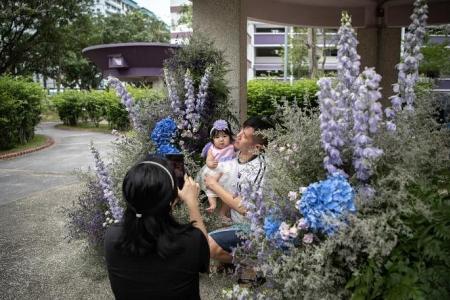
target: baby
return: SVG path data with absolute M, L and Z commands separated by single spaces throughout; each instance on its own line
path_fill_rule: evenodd
M 206 166 L 201 171 L 201 178 L 203 179 L 205 175 L 211 175 L 219 173 L 223 173 L 218 182 L 224 187 L 227 187 L 233 184 L 233 180 L 227 176 L 226 172 L 221 172 L 220 163 L 229 160 L 234 159 L 236 155 L 233 144 L 233 135 L 230 126 L 226 120 L 216 120 L 214 123 L 210 133 L 211 142 L 206 145 L 202 154 L 204 157 L 206 154 Z M 206 210 L 212 214 L 217 206 L 217 195 L 209 189 L 205 188 L 203 189 L 208 197 L 209 206 Z M 223 201 L 219 214 L 223 221 L 227 222 L 229 219 L 227 216 L 229 208 Z M 199 181 L 203 183 L 203 180 Z

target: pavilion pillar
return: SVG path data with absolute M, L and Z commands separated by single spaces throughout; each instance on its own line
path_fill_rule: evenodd
M 357 50 L 359 55 L 361 56 L 361 71 L 363 71 L 365 67 L 375 67 L 377 72 L 383 77 L 380 85 L 382 89 L 382 93 L 383 97 L 381 101 L 384 106 L 390 105 L 389 97 L 393 94 L 391 85 L 397 82 L 397 71 L 395 67 L 400 61 L 401 33 L 401 28 L 389 28 L 385 27 L 381 28 L 372 27 L 370 28 L 357 28 L 357 37 L 359 42 Z
M 247 89 L 247 17 L 245 1 L 235 0 L 193 0 L 193 28 L 194 32 L 200 32 L 206 34 L 210 39 L 214 40 L 216 47 L 224 52 L 225 58 L 229 64 L 229 71 L 226 76 L 230 90 L 231 109 L 240 120 L 241 122 L 246 119 L 247 113 L 247 101 L 246 97 Z

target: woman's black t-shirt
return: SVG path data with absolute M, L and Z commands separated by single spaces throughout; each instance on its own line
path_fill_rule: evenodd
M 123 228 L 119 225 L 113 225 L 107 229 L 105 237 L 105 252 L 106 260 L 111 286 L 116 299 L 181 299 L 185 300 L 192 299 L 200 299 L 199 292 L 199 272 L 207 272 L 209 268 L 209 248 L 206 238 L 200 230 L 196 228 L 180 236 L 180 242 L 183 247 L 183 251 L 165 260 L 154 254 L 142 257 L 136 257 L 124 256 L 115 247 Z

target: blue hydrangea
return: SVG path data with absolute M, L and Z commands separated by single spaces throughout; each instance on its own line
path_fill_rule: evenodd
M 333 234 L 337 229 L 338 223 L 346 220 L 347 214 L 356 212 L 356 208 L 354 202 L 354 192 L 352 188 L 345 177 L 338 173 L 334 173 L 325 180 L 314 183 L 308 186 L 297 205 L 297 207 L 307 222 L 311 229 L 322 232 L 328 235 Z
M 265 234 L 268 239 L 274 239 L 279 230 L 280 224 L 281 226 L 281 221 L 277 219 L 272 216 L 269 216 L 264 219 L 264 227 L 263 227 Z
M 177 130 L 177 126 L 174 120 L 168 117 L 163 119 L 156 123 L 155 127 L 151 134 L 151 139 L 156 145 L 157 153 L 162 154 L 170 154 L 181 153 L 173 144 L 173 139 L 175 138 Z

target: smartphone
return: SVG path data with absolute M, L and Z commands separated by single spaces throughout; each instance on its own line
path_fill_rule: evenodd
M 184 182 L 185 169 L 184 164 L 184 155 L 182 154 L 166 154 L 165 156 L 166 158 L 173 170 L 176 178 L 175 179 L 177 185 L 179 189 L 182 189 Z

